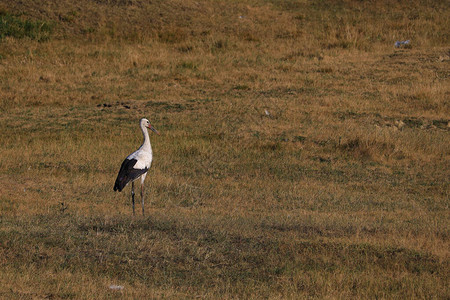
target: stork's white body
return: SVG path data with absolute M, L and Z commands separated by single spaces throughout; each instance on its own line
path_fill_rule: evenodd
M 136 165 L 135 163 L 134 168 L 139 169 L 145 169 L 145 168 L 149 169 L 151 166 L 153 155 L 152 150 L 150 145 L 149 149 L 144 149 L 143 145 L 140 148 L 128 156 L 126 159 L 130 160 L 134 159 L 137 160 Z

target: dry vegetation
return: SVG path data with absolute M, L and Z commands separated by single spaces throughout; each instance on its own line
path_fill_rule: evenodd
M 298 1 L 257 0 L 231 1 L 133 0 L 27 1 L 0 1 L 0 212 L 0 298 L 16 299 L 169 298 L 420 298 L 449 299 L 449 194 L 450 146 L 449 123 L 450 76 L 449 5 L 444 1 Z M 132 217 L 128 188 L 120 194 L 112 192 L 113 183 L 122 159 L 142 142 L 137 120 L 145 115 L 163 135 L 151 137 L 156 158 L 147 180 L 148 217 Z M 394 41 L 411 39 L 409 47 L 394 49 Z M 108 289 L 111 284 L 124 286 L 120 291 Z

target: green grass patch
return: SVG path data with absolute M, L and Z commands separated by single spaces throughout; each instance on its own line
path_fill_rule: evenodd
M 29 38 L 33 40 L 41 41 L 45 41 L 49 40 L 51 35 L 53 31 L 54 25 L 49 22 L 38 20 L 24 19 L 6 12 L 0 12 L 0 40 L 6 37 L 11 37 L 20 39 L 23 38 Z

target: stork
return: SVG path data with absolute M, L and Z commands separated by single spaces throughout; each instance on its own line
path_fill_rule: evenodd
M 114 191 L 118 191 L 121 192 L 124 187 L 131 181 L 131 194 L 133 213 L 135 216 L 135 202 L 134 181 L 140 178 L 141 184 L 141 195 L 142 213 L 144 216 L 144 181 L 146 177 L 148 169 L 151 167 L 152 159 L 152 151 L 148 129 L 149 129 L 159 135 L 159 133 L 150 123 L 145 117 L 140 120 L 140 127 L 144 137 L 143 143 L 140 148 L 125 158 L 122 164 L 115 182 Z

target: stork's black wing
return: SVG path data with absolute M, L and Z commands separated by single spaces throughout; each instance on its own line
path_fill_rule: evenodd
M 137 161 L 136 159 L 125 159 L 122 164 L 114 186 L 114 191 L 118 190 L 119 192 L 131 181 L 135 180 L 148 171 L 148 168 L 140 169 L 138 169 L 134 168 L 135 165 Z

